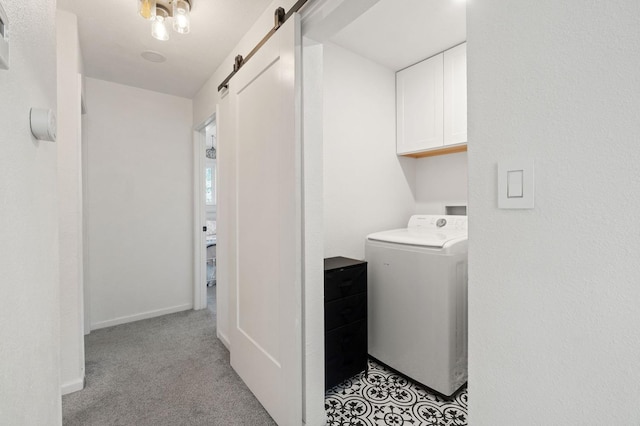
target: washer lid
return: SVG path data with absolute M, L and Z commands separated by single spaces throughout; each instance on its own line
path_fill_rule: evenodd
M 467 238 L 467 233 L 462 231 L 450 233 L 446 233 L 435 231 L 418 231 L 404 228 L 396 230 L 386 231 L 370 234 L 367 238 L 374 241 L 389 242 L 399 244 L 421 246 L 438 248 L 442 248 L 449 243 L 466 240 Z
M 439 248 L 443 248 L 446 245 L 467 239 L 467 218 L 459 216 L 435 215 L 413 215 L 410 220 L 407 228 L 386 231 L 370 234 L 367 238 L 371 240 L 401 244 Z

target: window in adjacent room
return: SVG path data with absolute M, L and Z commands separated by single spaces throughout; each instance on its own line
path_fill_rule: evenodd
M 215 166 L 215 162 L 211 162 L 211 164 L 207 164 L 205 171 L 205 178 L 206 200 L 206 205 L 216 205 L 216 184 L 215 177 L 216 173 Z

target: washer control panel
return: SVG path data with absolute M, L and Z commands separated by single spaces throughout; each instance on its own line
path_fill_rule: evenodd
M 463 231 L 467 230 L 467 225 L 468 221 L 466 216 L 448 215 L 412 215 L 408 223 L 407 228 L 417 230 L 427 230 L 432 229 L 439 230 L 458 230 Z

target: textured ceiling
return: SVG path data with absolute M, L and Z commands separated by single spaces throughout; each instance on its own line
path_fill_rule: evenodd
M 332 42 L 372 60 L 395 71 L 406 67 L 466 40 L 466 3 L 461 0 L 380 0 L 361 16 L 333 37 Z
M 80 41 L 86 76 L 174 95 L 192 98 L 217 68 L 270 3 L 270 0 L 194 0 L 191 15 L 191 32 L 185 36 L 170 30 L 171 40 L 163 42 L 151 38 L 150 22 L 137 15 L 137 0 L 57 0 L 58 7 L 78 15 Z M 146 50 L 154 50 L 166 56 L 166 63 L 153 63 L 145 60 L 139 55 Z M 228 63 L 230 73 L 233 64 Z

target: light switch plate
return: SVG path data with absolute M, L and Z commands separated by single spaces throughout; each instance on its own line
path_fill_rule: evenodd
M 534 209 L 534 160 L 510 160 L 498 162 L 498 208 L 503 209 Z

